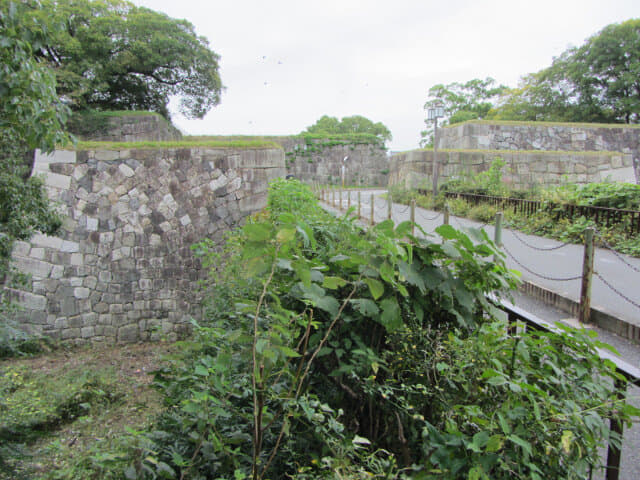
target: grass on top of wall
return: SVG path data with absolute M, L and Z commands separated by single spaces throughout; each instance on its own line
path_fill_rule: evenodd
M 461 126 L 467 124 L 476 124 L 497 125 L 516 126 L 551 127 L 555 126 L 572 127 L 595 129 L 600 128 L 605 128 L 612 129 L 616 128 L 629 129 L 640 129 L 640 124 L 605 123 L 580 123 L 562 122 L 540 121 L 519 121 L 497 120 L 478 120 L 476 119 L 444 126 L 441 128 L 449 129 Z
M 477 153 L 497 155 L 557 155 L 598 156 L 616 156 L 625 155 L 624 153 L 615 151 L 563 151 L 541 150 L 508 150 L 486 149 L 438 149 L 438 153 Z M 434 148 L 425 148 L 421 149 L 417 149 L 400 152 L 392 156 L 392 158 L 413 152 L 432 152 Z
M 194 140 L 259 140 L 268 141 L 282 139 L 301 139 L 309 142 L 320 141 L 330 141 L 354 144 L 379 144 L 382 142 L 380 138 L 371 134 L 354 133 L 350 134 L 319 134 L 301 133 L 293 135 L 274 135 L 254 136 L 246 135 L 200 136 L 184 136 L 185 139 Z
M 274 142 L 263 140 L 189 140 L 169 141 L 156 141 L 122 142 L 90 141 L 79 141 L 76 145 L 70 144 L 59 148 L 67 150 L 116 150 L 139 149 L 168 149 L 191 148 L 235 149 L 282 149 L 282 147 Z

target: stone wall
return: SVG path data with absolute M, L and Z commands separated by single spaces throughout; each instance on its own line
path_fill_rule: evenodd
M 106 116 L 96 115 L 86 117 L 89 125 L 78 125 L 73 133 L 77 134 L 82 140 L 97 141 L 131 142 L 148 141 L 176 141 L 182 138 L 180 131 L 159 114 L 153 113 L 143 114 L 136 111 L 135 115 Z
M 24 306 L 22 320 L 30 330 L 56 338 L 78 342 L 97 340 L 125 342 L 148 339 L 160 335 L 175 338 L 192 312 L 191 307 L 196 301 L 197 281 L 200 277 L 199 264 L 191 253 L 190 245 L 206 237 L 216 239 L 266 204 L 267 183 L 270 179 L 285 175 L 283 151 L 275 148 L 246 150 L 195 148 L 174 149 L 135 149 L 116 151 L 57 151 L 50 155 L 37 155 L 34 174 L 44 174 L 48 196 L 60 205 L 66 221 L 59 236 L 36 235 L 28 242 L 17 242 L 12 262 L 21 271 L 32 276 L 27 290 L 9 290 L 10 295 Z
M 439 183 L 444 183 L 452 179 L 467 175 L 472 175 L 488 170 L 495 158 L 500 157 L 506 164 L 503 170 L 503 181 L 515 189 L 529 189 L 537 185 L 556 185 L 568 182 L 582 184 L 603 181 L 607 179 L 625 181 L 632 163 L 631 154 L 603 152 L 580 153 L 532 151 L 524 152 L 487 150 L 487 151 L 450 150 L 438 152 L 439 174 Z M 433 150 L 417 150 L 394 155 L 391 160 L 391 168 L 389 185 L 400 185 L 407 188 L 432 188 Z
M 312 145 L 308 145 L 304 137 L 268 137 L 279 144 L 284 148 L 287 161 L 287 173 L 305 182 L 317 182 L 325 184 L 341 184 L 341 168 L 343 164 L 343 159 L 348 156 L 345 164 L 345 185 L 386 186 L 388 182 L 389 162 L 386 150 L 380 146 L 375 144 L 340 143 L 336 141 L 314 140 Z
M 587 124 L 512 122 L 469 122 L 440 129 L 438 146 L 443 149 L 525 150 L 568 151 L 574 152 L 583 151 L 610 151 L 630 154 L 633 164 L 628 166 L 627 182 L 639 181 L 640 175 L 640 125 L 630 126 L 606 124 L 585 125 Z

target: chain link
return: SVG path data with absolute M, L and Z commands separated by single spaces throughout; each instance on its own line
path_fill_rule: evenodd
M 410 208 L 410 205 L 407 205 L 405 209 L 402 211 L 398 212 L 399 214 L 403 214 L 407 212 Z
M 416 210 L 418 216 L 423 218 L 422 219 L 422 220 L 429 221 L 433 221 L 437 219 L 442 215 L 442 212 L 440 212 L 436 213 L 436 215 L 432 217 L 428 217 L 421 212 L 420 210 Z
M 557 246 L 544 248 L 542 247 L 538 247 L 529 243 L 518 235 L 519 234 L 516 234 L 515 230 L 509 229 L 509 230 L 513 236 L 526 246 L 535 250 L 542 251 L 551 251 L 559 249 L 571 244 L 571 242 L 566 242 L 562 244 Z
M 528 272 L 540 278 L 551 281 L 556 281 L 560 282 L 577 280 L 582 278 L 582 275 L 573 277 L 560 278 L 543 275 L 531 270 L 523 264 L 509 251 L 507 247 L 503 244 L 502 246 L 506 252 L 517 264 Z
M 459 227 L 464 228 L 477 228 L 482 229 L 489 225 L 487 224 L 489 223 L 484 223 L 479 226 L 480 227 L 470 226 L 466 226 L 461 223 L 458 219 L 458 218 L 454 216 L 450 216 L 450 217 Z
M 610 283 L 602 276 L 596 271 L 595 274 L 606 286 L 619 296 L 637 308 L 640 309 L 640 304 L 632 300 L 627 296 L 621 292 Z
M 598 235 L 605 246 L 607 248 L 611 251 L 613 255 L 617 257 L 623 263 L 636 272 L 640 273 L 640 269 L 631 264 L 618 252 L 608 243 L 604 237 L 601 232 L 594 228 L 596 234 Z

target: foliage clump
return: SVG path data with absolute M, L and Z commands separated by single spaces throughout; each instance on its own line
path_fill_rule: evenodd
M 122 471 L 127 478 L 399 478 L 581 478 L 599 461 L 597 449 L 607 440 L 607 419 L 615 413 L 627 418 L 637 412 L 620 401 L 607 379 L 618 378 L 611 363 L 599 361 L 593 339 L 581 332 L 510 334 L 487 294 L 502 295 L 515 285 L 515 278 L 505 269 L 502 255 L 482 230 L 458 231 L 447 225 L 438 228 L 439 239 L 414 238 L 408 221 L 397 226 L 388 220 L 364 233 L 350 217 L 335 218 L 323 212 L 306 186 L 296 181 L 279 180 L 271 186 L 268 209 L 229 237 L 225 250 L 218 253 L 208 241 L 195 246 L 211 276 L 203 286 L 209 294 L 193 340 L 181 344 L 180 353 L 156 377 L 167 407 L 150 432 L 138 432 L 135 457 Z

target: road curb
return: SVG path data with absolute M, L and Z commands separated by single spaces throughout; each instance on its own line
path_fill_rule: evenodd
M 553 306 L 573 316 L 578 316 L 579 303 L 569 298 L 563 296 L 546 288 L 529 281 L 522 281 L 519 290 L 523 293 L 532 297 L 540 300 L 549 305 Z M 627 339 L 640 342 L 640 327 L 630 323 L 602 310 L 592 307 L 591 310 L 591 322 L 602 329 Z

